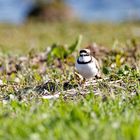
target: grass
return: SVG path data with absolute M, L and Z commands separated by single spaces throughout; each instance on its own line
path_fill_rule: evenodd
M 20 26 L 0 25 L 0 48 L 1 52 L 0 61 L 0 78 L 1 82 L 0 89 L 0 139 L 11 140 L 29 139 L 34 140 L 46 139 L 53 140 L 67 140 L 71 139 L 84 140 L 96 139 L 105 140 L 139 140 L 140 126 L 140 98 L 139 94 L 140 88 L 140 75 L 139 71 L 140 65 L 139 47 L 140 40 L 134 29 L 139 27 L 139 24 L 130 23 L 112 24 L 108 23 L 104 24 L 86 24 L 75 22 L 77 23 L 30 23 Z M 104 78 L 102 81 L 98 80 L 93 84 L 91 80 L 85 87 L 79 86 L 77 80 L 74 76 L 74 58 L 77 54 L 76 45 L 70 54 L 68 47 L 72 44 L 78 45 L 73 43 L 80 34 L 84 35 L 81 47 L 84 47 L 95 42 L 102 45 L 108 52 L 101 52 L 100 48 L 96 57 L 102 62 L 101 65 L 102 74 Z M 56 94 L 59 92 L 61 96 L 57 99 L 42 99 L 41 93 L 47 90 L 47 96 Z M 56 44 L 50 47 L 51 51 L 46 53 L 44 50 L 54 43 Z M 49 80 L 52 81 L 46 85 L 44 83 Z M 42 54 L 47 54 L 42 59 Z M 67 46 L 63 44 L 68 44 Z M 58 46 L 60 50 L 57 49 Z
M 84 47 L 90 43 L 96 42 L 99 44 L 105 45 L 106 46 L 111 47 L 115 40 L 117 40 L 120 42 L 124 43 L 129 40 L 133 38 L 135 38 L 138 42 L 139 44 L 139 36 L 136 36 L 134 32 L 135 28 L 139 27 L 139 23 L 138 25 L 133 23 L 132 24 L 128 23 L 124 24 L 115 24 L 115 25 L 110 23 L 102 24 L 104 23 L 94 24 L 87 24 L 75 23 L 71 22 L 73 23 L 43 23 L 35 23 L 37 24 L 31 23 L 26 25 L 20 26 L 0 25 L 0 37 L 1 35 L 0 42 L 0 50 L 5 53 L 13 52 L 11 50 L 15 50 L 17 55 L 18 54 L 28 53 L 30 49 L 34 48 L 36 50 L 41 50 L 49 45 L 54 44 L 52 43 L 64 44 L 68 44 L 72 43 L 79 34 L 82 34 L 84 37 L 82 44 L 82 47 Z
M 2 110 L 0 114 L 1 118 L 0 123 L 1 121 L 1 126 L 0 137 L 7 139 L 49 139 L 62 139 L 66 140 L 71 139 L 100 139 L 107 140 L 120 139 L 139 139 L 140 126 L 139 125 L 140 121 L 139 117 L 139 113 L 140 101 L 139 97 L 131 99 L 127 99 L 124 101 L 118 97 L 115 101 L 109 100 L 104 102 L 99 98 L 94 97 L 89 94 L 87 97 L 79 101 L 80 102 L 70 101 L 66 102 L 62 100 L 52 101 L 41 100 L 33 102 L 24 103 L 20 103 L 15 101 L 13 101 L 9 104 L 5 106 L 1 105 Z

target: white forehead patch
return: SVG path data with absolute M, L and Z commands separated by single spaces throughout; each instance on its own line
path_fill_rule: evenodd
M 81 52 L 80 55 L 87 55 L 87 53 L 83 52 Z
M 82 57 L 80 55 L 79 60 L 81 62 L 88 62 L 92 59 L 91 58 L 90 56 L 86 56 Z

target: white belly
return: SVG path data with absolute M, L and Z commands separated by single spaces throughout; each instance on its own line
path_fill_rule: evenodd
M 92 62 L 87 64 L 79 64 L 76 62 L 75 66 L 77 70 L 84 78 L 88 79 L 93 77 L 97 75 L 98 73 L 98 69 L 96 67 L 95 63 Z

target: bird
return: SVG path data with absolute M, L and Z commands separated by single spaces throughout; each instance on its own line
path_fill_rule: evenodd
M 79 55 L 77 59 L 76 60 L 75 65 L 76 69 L 80 75 L 84 78 L 84 82 L 86 79 L 90 79 L 94 77 L 96 78 L 100 78 L 100 67 L 98 62 L 97 59 L 92 56 L 90 50 L 88 49 L 83 49 L 79 51 Z

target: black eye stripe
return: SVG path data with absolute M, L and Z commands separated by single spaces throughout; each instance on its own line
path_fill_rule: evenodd
M 87 53 L 87 51 L 85 50 L 80 50 L 80 53 Z
M 80 56 L 90 56 L 87 54 L 80 54 Z

